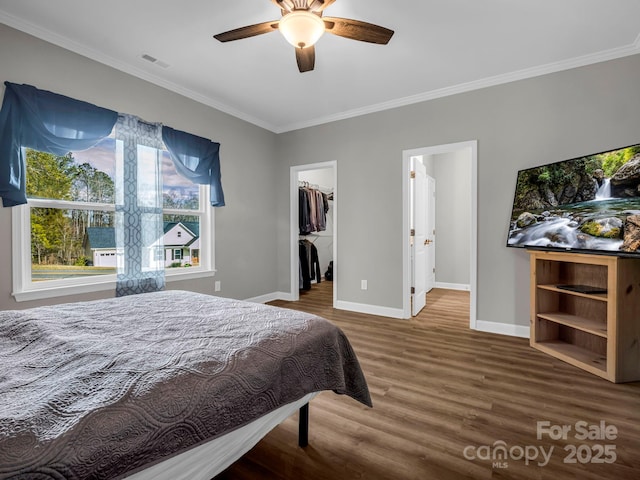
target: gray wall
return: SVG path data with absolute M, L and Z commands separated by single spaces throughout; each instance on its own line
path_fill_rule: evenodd
M 338 300 L 383 306 L 402 309 L 401 165 L 403 150 L 474 140 L 478 141 L 478 261 L 477 319 L 484 321 L 527 326 L 529 305 L 528 256 L 526 251 L 505 248 L 507 230 L 517 170 L 523 168 L 640 142 L 640 97 L 637 80 L 640 76 L 640 55 L 479 90 L 282 134 L 277 138 L 280 166 L 277 178 L 277 198 L 278 218 L 283 219 L 288 211 L 287 172 L 289 165 L 336 160 L 338 165 L 338 194 L 340 209 L 338 221 Z M 288 291 L 288 232 L 286 222 L 280 222 L 278 236 L 279 290 Z M 369 279 L 367 291 L 360 290 L 360 279 Z
M 469 148 L 464 150 L 445 154 L 432 155 L 434 171 L 433 176 L 436 181 L 436 235 L 435 252 L 436 282 L 456 285 L 460 287 L 467 287 L 470 283 L 470 246 L 469 242 L 471 225 L 471 153 Z
M 161 122 L 175 128 L 215 140 L 221 143 L 222 173 L 227 206 L 215 211 L 215 246 L 217 273 L 215 279 L 221 281 L 222 295 L 240 298 L 248 298 L 276 291 L 276 230 L 274 221 L 276 172 L 273 168 L 276 136 L 270 132 L 169 91 L 80 56 L 0 24 L 0 69 L 3 82 L 25 83 L 83 100 L 114 110 L 137 115 L 146 120 Z M 0 258 L 0 309 L 23 308 L 39 304 L 112 296 L 114 292 L 101 292 L 90 295 L 63 297 L 45 301 L 16 303 L 12 296 L 11 259 L 11 208 L 0 208 L 0 240 L 4 253 Z M 169 288 L 183 288 L 213 294 L 213 277 L 201 279 L 167 284 Z M 0 93 L 5 91 L 2 83 Z
M 289 222 L 289 166 L 337 160 L 340 215 L 338 221 L 338 300 L 402 309 L 402 227 L 401 170 L 403 150 L 478 139 L 478 320 L 528 325 L 528 258 L 526 252 L 504 247 L 516 174 L 519 169 L 640 142 L 640 98 L 637 85 L 640 74 L 640 55 L 457 95 L 277 135 L 110 68 L 0 25 L 0 62 L 3 80 L 27 83 L 184 130 L 220 141 L 223 178 L 228 206 L 215 212 L 217 268 L 223 295 L 244 298 L 280 291 L 290 291 Z M 36 303 L 16 304 L 11 296 L 10 209 L 0 209 L 0 243 L 6 250 L 0 261 L 0 308 L 22 308 Z M 212 293 L 213 279 L 185 282 L 181 287 Z M 360 290 L 360 279 L 368 279 L 368 291 Z

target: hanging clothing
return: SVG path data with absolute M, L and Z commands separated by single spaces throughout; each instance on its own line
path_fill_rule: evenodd
M 315 278 L 317 283 L 320 283 L 322 275 L 320 267 L 317 249 L 314 244 L 307 240 L 299 240 L 299 257 L 301 282 L 300 283 L 300 290 L 311 290 L 311 279 Z
M 326 219 L 325 200 L 324 195 L 321 191 L 317 190 L 315 191 L 316 201 L 316 211 L 317 223 L 318 231 L 326 231 Z
M 299 231 L 300 235 L 306 235 L 313 232 L 326 231 L 326 215 L 329 210 L 329 197 L 324 193 L 317 189 L 306 187 L 299 187 Z
M 308 193 L 306 188 L 299 188 L 299 231 L 301 235 L 311 233 L 312 229 L 311 225 L 311 221 L 310 202 Z

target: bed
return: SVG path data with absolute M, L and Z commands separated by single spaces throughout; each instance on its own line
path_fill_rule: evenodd
M 135 480 L 166 478 L 210 479 L 242 455 L 282 420 L 306 405 L 315 393 L 328 389 L 371 406 L 369 391 L 357 358 L 343 332 L 327 320 L 302 312 L 184 291 L 164 291 L 117 298 L 0 312 L 0 479 L 109 479 L 130 477 Z

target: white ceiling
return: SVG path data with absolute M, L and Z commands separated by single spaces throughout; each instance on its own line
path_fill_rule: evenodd
M 101 2 L 81 0 L 0 0 L 0 22 L 164 87 L 275 132 L 282 132 L 348 117 L 628 55 L 640 52 L 640 0 L 625 0 L 338 0 L 325 11 L 325 16 L 346 17 L 381 25 L 396 31 L 388 46 L 374 45 L 325 34 L 316 45 L 315 71 L 299 74 L 293 49 L 278 32 L 222 44 L 211 36 L 230 29 L 280 18 L 279 9 L 269 0 L 113 0 Z M 166 69 L 140 58 L 145 53 L 169 65 Z

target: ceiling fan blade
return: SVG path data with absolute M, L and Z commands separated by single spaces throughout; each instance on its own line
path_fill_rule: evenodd
M 395 31 L 377 25 L 357 20 L 333 17 L 323 17 L 327 32 L 350 39 L 372 43 L 381 44 L 387 44 L 393 35 Z
M 215 35 L 213 37 L 221 42 L 225 42 L 237 40 L 276 31 L 278 28 L 279 21 L 275 20 L 258 24 L 242 27 L 232 30 Z
M 295 48 L 296 54 L 296 58 L 299 70 L 302 73 L 313 70 L 315 62 L 315 50 L 314 46 L 303 48 Z
M 335 2 L 337 0 L 313 0 L 309 6 L 308 8 L 312 11 L 317 13 L 321 12 Z

